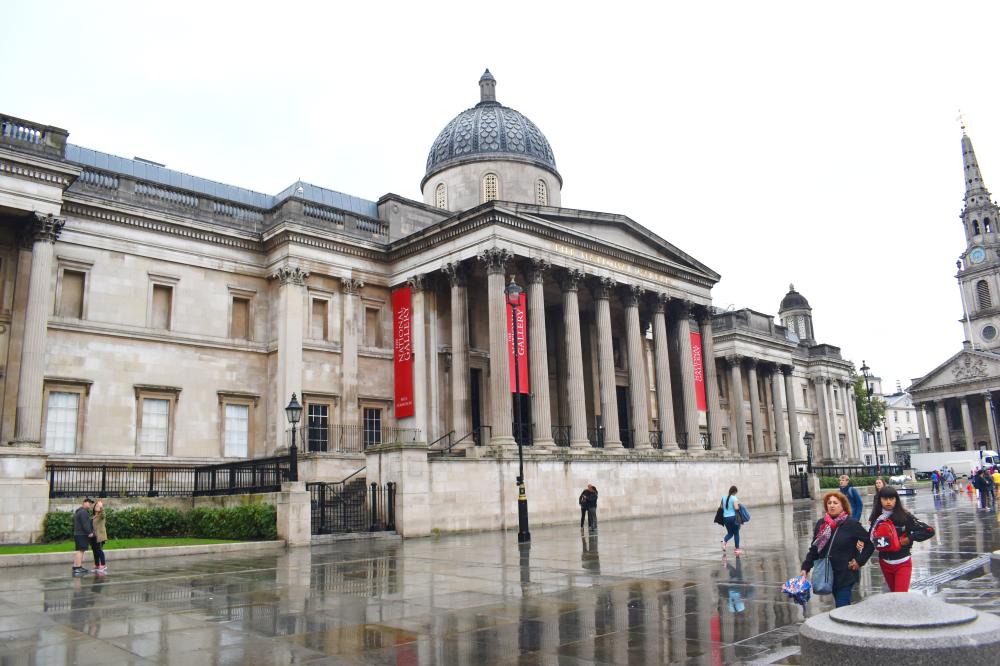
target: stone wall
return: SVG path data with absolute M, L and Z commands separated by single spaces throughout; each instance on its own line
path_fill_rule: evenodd
M 21 447 L 0 447 L 0 521 L 0 543 L 28 543 L 37 540 L 42 532 L 42 522 L 48 506 L 48 484 L 44 476 L 46 456 L 40 449 Z
M 196 508 L 223 508 L 242 505 L 263 503 L 277 506 L 279 493 L 240 494 L 197 497 L 115 497 L 102 498 L 106 508 L 117 510 L 136 507 L 149 508 L 167 508 L 187 511 Z M 73 511 L 80 506 L 84 496 L 73 498 L 53 498 L 48 501 L 48 512 Z
M 713 510 L 730 485 L 739 486 L 739 496 L 752 512 L 753 507 L 791 502 L 786 456 L 756 457 L 752 460 L 640 458 L 624 455 L 590 455 L 572 459 L 533 457 L 524 462 L 531 526 L 576 522 L 579 518 L 578 496 L 589 482 L 599 488 L 598 520 L 615 520 Z M 441 458 L 428 460 L 426 450 L 416 446 L 393 445 L 369 452 L 366 479 L 382 484 L 391 481 L 397 483 L 397 532 L 407 537 L 446 532 L 510 529 L 517 526 L 515 479 L 518 467 L 516 453 L 498 458 Z

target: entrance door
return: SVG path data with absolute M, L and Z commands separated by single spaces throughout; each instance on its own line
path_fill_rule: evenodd
M 626 448 L 631 448 L 632 444 L 628 388 L 626 387 L 616 387 L 616 398 L 620 435 L 621 441 Z
M 470 398 L 471 408 L 472 430 L 475 443 L 478 446 L 482 445 L 481 432 L 481 385 L 482 371 L 479 369 L 470 369 Z M 456 437 L 464 437 L 467 433 L 455 433 Z

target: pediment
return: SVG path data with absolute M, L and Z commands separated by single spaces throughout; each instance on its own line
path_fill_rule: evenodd
M 915 381 L 908 392 L 924 391 L 987 381 L 994 379 L 1000 380 L 1000 355 L 987 352 L 964 350 L 955 355 L 923 377 Z

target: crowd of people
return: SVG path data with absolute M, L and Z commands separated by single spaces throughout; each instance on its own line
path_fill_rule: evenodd
M 87 574 L 90 570 L 83 566 L 83 558 L 88 549 L 92 550 L 94 561 L 94 573 L 102 575 L 107 572 L 104 550 L 104 545 L 108 540 L 106 524 L 106 517 L 103 500 L 94 501 L 88 496 L 76 510 L 73 515 L 74 559 L 72 572 L 74 576 Z
M 964 479 L 964 490 L 971 496 L 978 494 L 981 510 L 992 511 L 996 509 L 997 488 L 1000 487 L 1000 467 L 985 467 L 974 469 Z M 959 480 L 954 470 L 946 466 L 939 470 L 934 470 L 931 474 L 932 492 L 939 493 L 947 489 L 954 493 L 962 492 L 963 484 Z

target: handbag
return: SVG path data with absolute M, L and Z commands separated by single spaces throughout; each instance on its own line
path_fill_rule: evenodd
M 812 586 L 812 591 L 816 594 L 821 595 L 832 594 L 834 581 L 832 564 L 828 556 L 836 536 L 838 530 L 834 530 L 827 547 L 827 555 L 816 560 L 813 567 Z
M 714 519 L 714 523 L 721 525 L 724 525 L 723 512 L 723 503 L 724 502 L 720 501 L 720 505 L 717 510 Z

